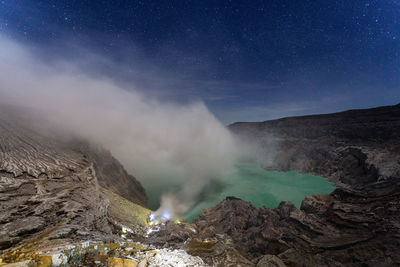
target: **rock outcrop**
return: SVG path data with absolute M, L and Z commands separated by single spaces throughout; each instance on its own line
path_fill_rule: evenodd
M 275 255 L 288 266 L 397 266 L 400 262 L 399 252 L 400 248 L 400 216 L 398 212 L 400 208 L 399 195 L 400 183 L 390 185 L 385 182 L 380 187 L 390 187 L 390 193 L 386 192 L 380 195 L 368 196 L 368 193 L 361 195 L 339 189 L 327 196 L 310 196 L 303 201 L 300 211 L 290 202 L 283 202 L 274 210 L 263 208 L 257 209 L 249 203 L 239 199 L 228 198 L 215 207 L 204 210 L 195 222 L 198 232 L 198 238 L 205 239 L 216 239 L 220 234 L 224 233 L 232 238 L 235 249 L 244 257 L 256 264 L 263 255 Z M 375 188 L 364 188 L 368 190 L 374 190 Z

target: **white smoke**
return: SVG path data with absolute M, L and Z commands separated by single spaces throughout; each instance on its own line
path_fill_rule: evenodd
M 124 90 L 111 80 L 94 78 L 81 70 L 77 65 L 63 62 L 48 64 L 39 59 L 33 54 L 31 49 L 4 37 L 0 37 L 0 103 L 35 109 L 55 128 L 102 145 L 113 153 L 131 173 L 147 184 L 173 184 L 180 185 L 181 189 L 176 192 L 168 192 L 164 199 L 165 207 L 177 209 L 171 213 L 178 217 L 191 206 L 202 189 L 211 177 L 222 177 L 232 170 L 238 154 L 234 140 L 231 135 L 201 102 L 182 105 L 164 102 L 143 96 L 137 89 Z

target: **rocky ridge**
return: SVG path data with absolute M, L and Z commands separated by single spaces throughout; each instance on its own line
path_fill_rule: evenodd
M 338 113 L 284 118 L 276 120 L 261 122 L 240 122 L 229 125 L 228 128 L 243 141 L 255 143 L 259 153 L 267 156 L 259 158 L 259 162 L 264 168 L 285 171 L 295 171 L 319 175 L 334 182 L 355 186 L 386 179 L 393 177 L 400 178 L 400 103 L 399 105 L 360 110 L 351 110 Z

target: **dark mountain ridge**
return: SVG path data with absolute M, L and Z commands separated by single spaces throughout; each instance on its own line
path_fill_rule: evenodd
M 231 131 L 241 139 L 254 141 L 261 150 L 272 150 L 273 156 L 272 162 L 261 162 L 264 168 L 286 171 L 291 170 L 320 175 L 335 182 L 342 182 L 346 184 L 360 184 L 364 182 L 400 176 L 399 160 L 400 150 L 400 105 L 388 106 L 362 110 L 351 110 L 338 113 L 285 118 L 276 120 L 261 122 L 235 123 L 228 126 Z

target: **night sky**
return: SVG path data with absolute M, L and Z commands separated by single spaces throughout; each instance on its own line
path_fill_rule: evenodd
M 205 1 L 118 1 L 66 0 L 62 1 L 18 0 L 1 0 L 0 5 L 0 32 L 34 49 L 39 57 L 50 62 L 60 60 L 76 61 L 92 76 L 108 76 L 128 90 L 133 86 L 146 94 L 173 102 L 203 101 L 224 124 L 235 121 L 258 121 L 286 116 L 339 111 L 346 109 L 395 104 L 400 103 L 400 0 L 365 1 L 361 0 L 333 0 Z

